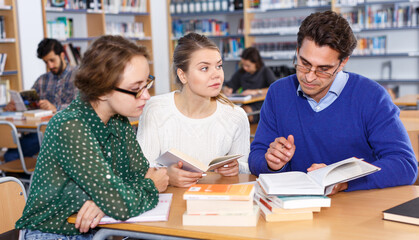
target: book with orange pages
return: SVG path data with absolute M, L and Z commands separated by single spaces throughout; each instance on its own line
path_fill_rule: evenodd
M 245 201 L 248 200 L 253 199 L 254 191 L 254 185 L 252 184 L 232 185 L 234 184 L 194 184 L 184 193 L 183 198 L 185 200 L 241 200 Z

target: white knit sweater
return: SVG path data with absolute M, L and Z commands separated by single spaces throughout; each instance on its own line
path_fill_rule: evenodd
M 154 166 L 156 158 L 165 152 L 173 148 L 177 149 L 186 154 L 207 164 L 214 158 L 226 155 L 237 154 L 245 155 L 239 159 L 239 169 L 240 173 L 249 173 L 249 170 L 247 161 L 250 149 L 250 130 L 247 116 L 243 109 L 237 106 L 233 107 L 223 103 L 217 102 L 217 109 L 211 116 L 201 119 L 191 119 L 182 114 L 177 108 L 174 101 L 174 92 L 171 93 L 155 96 L 148 101 L 141 116 L 140 115 L 137 139 L 145 156 L 149 161 L 151 166 Z

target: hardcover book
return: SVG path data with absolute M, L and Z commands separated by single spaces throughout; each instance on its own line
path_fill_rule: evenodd
M 301 172 L 288 172 L 268 174 L 259 174 L 258 182 L 267 195 L 328 195 L 332 190 L 334 185 L 340 183 L 350 181 L 370 174 L 380 170 L 380 168 L 375 166 L 360 159 L 354 157 L 346 159 L 316 170 L 307 173 Z
M 406 223 L 417 225 L 419 225 L 419 197 L 416 198 L 411 200 L 391 208 L 384 211 L 383 212 L 383 219 L 388 220 Z

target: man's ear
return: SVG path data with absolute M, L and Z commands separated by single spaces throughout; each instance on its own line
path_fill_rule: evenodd
M 181 69 L 179 67 L 177 70 L 177 75 L 183 85 L 187 84 L 187 80 L 185 72 Z

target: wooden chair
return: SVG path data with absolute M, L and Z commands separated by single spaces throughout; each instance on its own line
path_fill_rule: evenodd
M 42 141 L 44 137 L 48 122 L 44 122 L 40 123 L 37 127 L 37 133 L 40 146 L 41 148 L 42 144 Z
M 3 176 L 5 176 L 5 173 L 24 173 L 31 176 L 35 168 L 36 162 L 36 158 L 28 157 L 24 157 L 21 147 L 16 127 L 11 123 L 7 121 L 0 121 L 0 148 L 16 148 L 19 154 L 19 158 L 6 163 L 0 164 L 0 170 Z M 30 180 L 26 179 L 19 179 L 24 182 L 30 183 Z
M 18 239 L 15 237 L 11 237 L 14 236 L 19 235 L 15 229 L 15 224 L 17 220 L 21 217 L 26 203 L 26 193 L 23 184 L 17 179 L 13 177 L 0 177 L 0 235 L 0 239 Z

